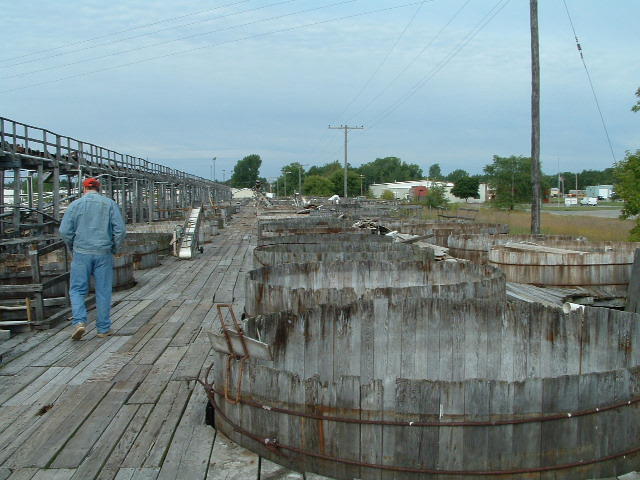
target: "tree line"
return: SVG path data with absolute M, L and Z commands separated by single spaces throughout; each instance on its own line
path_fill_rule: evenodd
M 447 174 L 443 174 L 440 164 L 436 163 L 430 166 L 426 178 L 437 181 L 446 181 L 454 184 L 453 194 L 461 198 L 477 197 L 479 183 L 488 183 L 495 192 L 495 202 L 500 206 L 511 208 L 516 204 L 531 202 L 531 158 L 523 156 L 500 157 L 496 155 L 484 168 L 482 174 L 471 174 L 462 169 L 456 169 Z M 252 154 L 237 162 L 232 177 L 225 183 L 236 188 L 253 187 L 258 179 L 279 196 L 288 196 L 298 192 L 308 195 L 320 196 L 343 195 L 344 166 L 337 160 L 320 166 L 306 167 L 299 162 L 293 162 L 281 168 L 279 176 L 271 182 L 259 175 L 262 160 L 258 154 Z M 349 196 L 366 195 L 371 184 L 425 179 L 423 171 L 419 165 L 407 163 L 395 156 L 375 159 L 358 167 L 348 166 L 347 183 Z M 614 167 L 601 170 L 583 170 L 579 172 L 562 172 L 558 174 L 543 174 L 542 179 L 543 191 L 549 192 L 550 188 L 560 185 L 565 193 L 576 188 L 583 191 L 588 185 L 615 184 Z

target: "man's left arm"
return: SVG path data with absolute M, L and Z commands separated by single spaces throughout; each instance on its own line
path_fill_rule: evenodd
M 110 216 L 110 220 L 113 234 L 112 241 L 113 245 L 112 248 L 112 252 L 115 253 L 118 251 L 123 242 L 125 238 L 126 232 L 126 228 L 121 214 L 118 205 L 114 202 L 111 207 Z

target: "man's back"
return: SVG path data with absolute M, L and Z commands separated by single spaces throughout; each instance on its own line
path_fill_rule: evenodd
M 118 205 L 112 200 L 95 192 L 89 192 L 79 199 L 71 203 L 64 216 L 60 228 L 60 235 L 75 252 L 87 254 L 108 254 L 115 253 L 124 239 L 125 229 Z

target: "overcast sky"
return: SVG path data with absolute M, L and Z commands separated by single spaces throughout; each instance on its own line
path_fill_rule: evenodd
M 313 166 L 343 158 L 343 132 L 326 128 L 329 124 L 363 125 L 365 129 L 350 132 L 349 159 L 354 166 L 390 155 L 426 169 L 437 162 L 445 173 L 460 168 L 478 174 L 494 155 L 530 155 L 530 63 L 529 2 L 525 0 L 289 0 L 77 1 L 34 0 L 29 2 L 4 2 L 0 70 L 0 115 L 206 177 L 211 175 L 212 157 L 216 156 L 216 177 L 229 176 L 237 160 L 255 152 L 263 158 L 262 176 L 276 176 L 283 165 L 296 161 Z M 540 26 L 543 171 L 604 169 L 614 162 L 562 0 L 540 0 Z M 625 151 L 640 148 L 640 115 L 630 112 L 640 80 L 640 0 L 566 0 L 609 132 L 616 160 L 624 157 Z

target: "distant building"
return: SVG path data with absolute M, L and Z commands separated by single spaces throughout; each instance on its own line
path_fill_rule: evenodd
M 467 200 L 459 198 L 451 194 L 451 190 L 455 184 L 448 182 L 443 182 L 427 180 L 417 180 L 415 181 L 407 181 L 373 184 L 369 187 L 371 192 L 374 197 L 379 198 L 382 196 L 383 192 L 387 190 L 393 193 L 394 197 L 401 200 L 424 196 L 428 193 L 429 189 L 435 186 L 443 187 L 445 192 L 445 197 L 449 202 L 456 203 L 463 203 Z M 480 197 L 479 199 L 468 198 L 469 203 L 483 203 L 487 201 L 488 184 L 480 183 L 478 192 Z
M 613 185 L 598 185 L 594 186 L 586 186 L 586 196 L 588 197 L 597 198 L 601 200 L 608 200 L 612 198 L 614 191 Z
M 429 191 L 429 188 L 425 186 L 413 186 L 415 187 L 411 187 L 410 194 L 410 198 L 414 200 L 418 200 L 418 199 L 426 197 Z
M 254 196 L 254 191 L 250 188 L 231 188 L 232 196 L 233 199 L 238 199 L 253 198 Z

